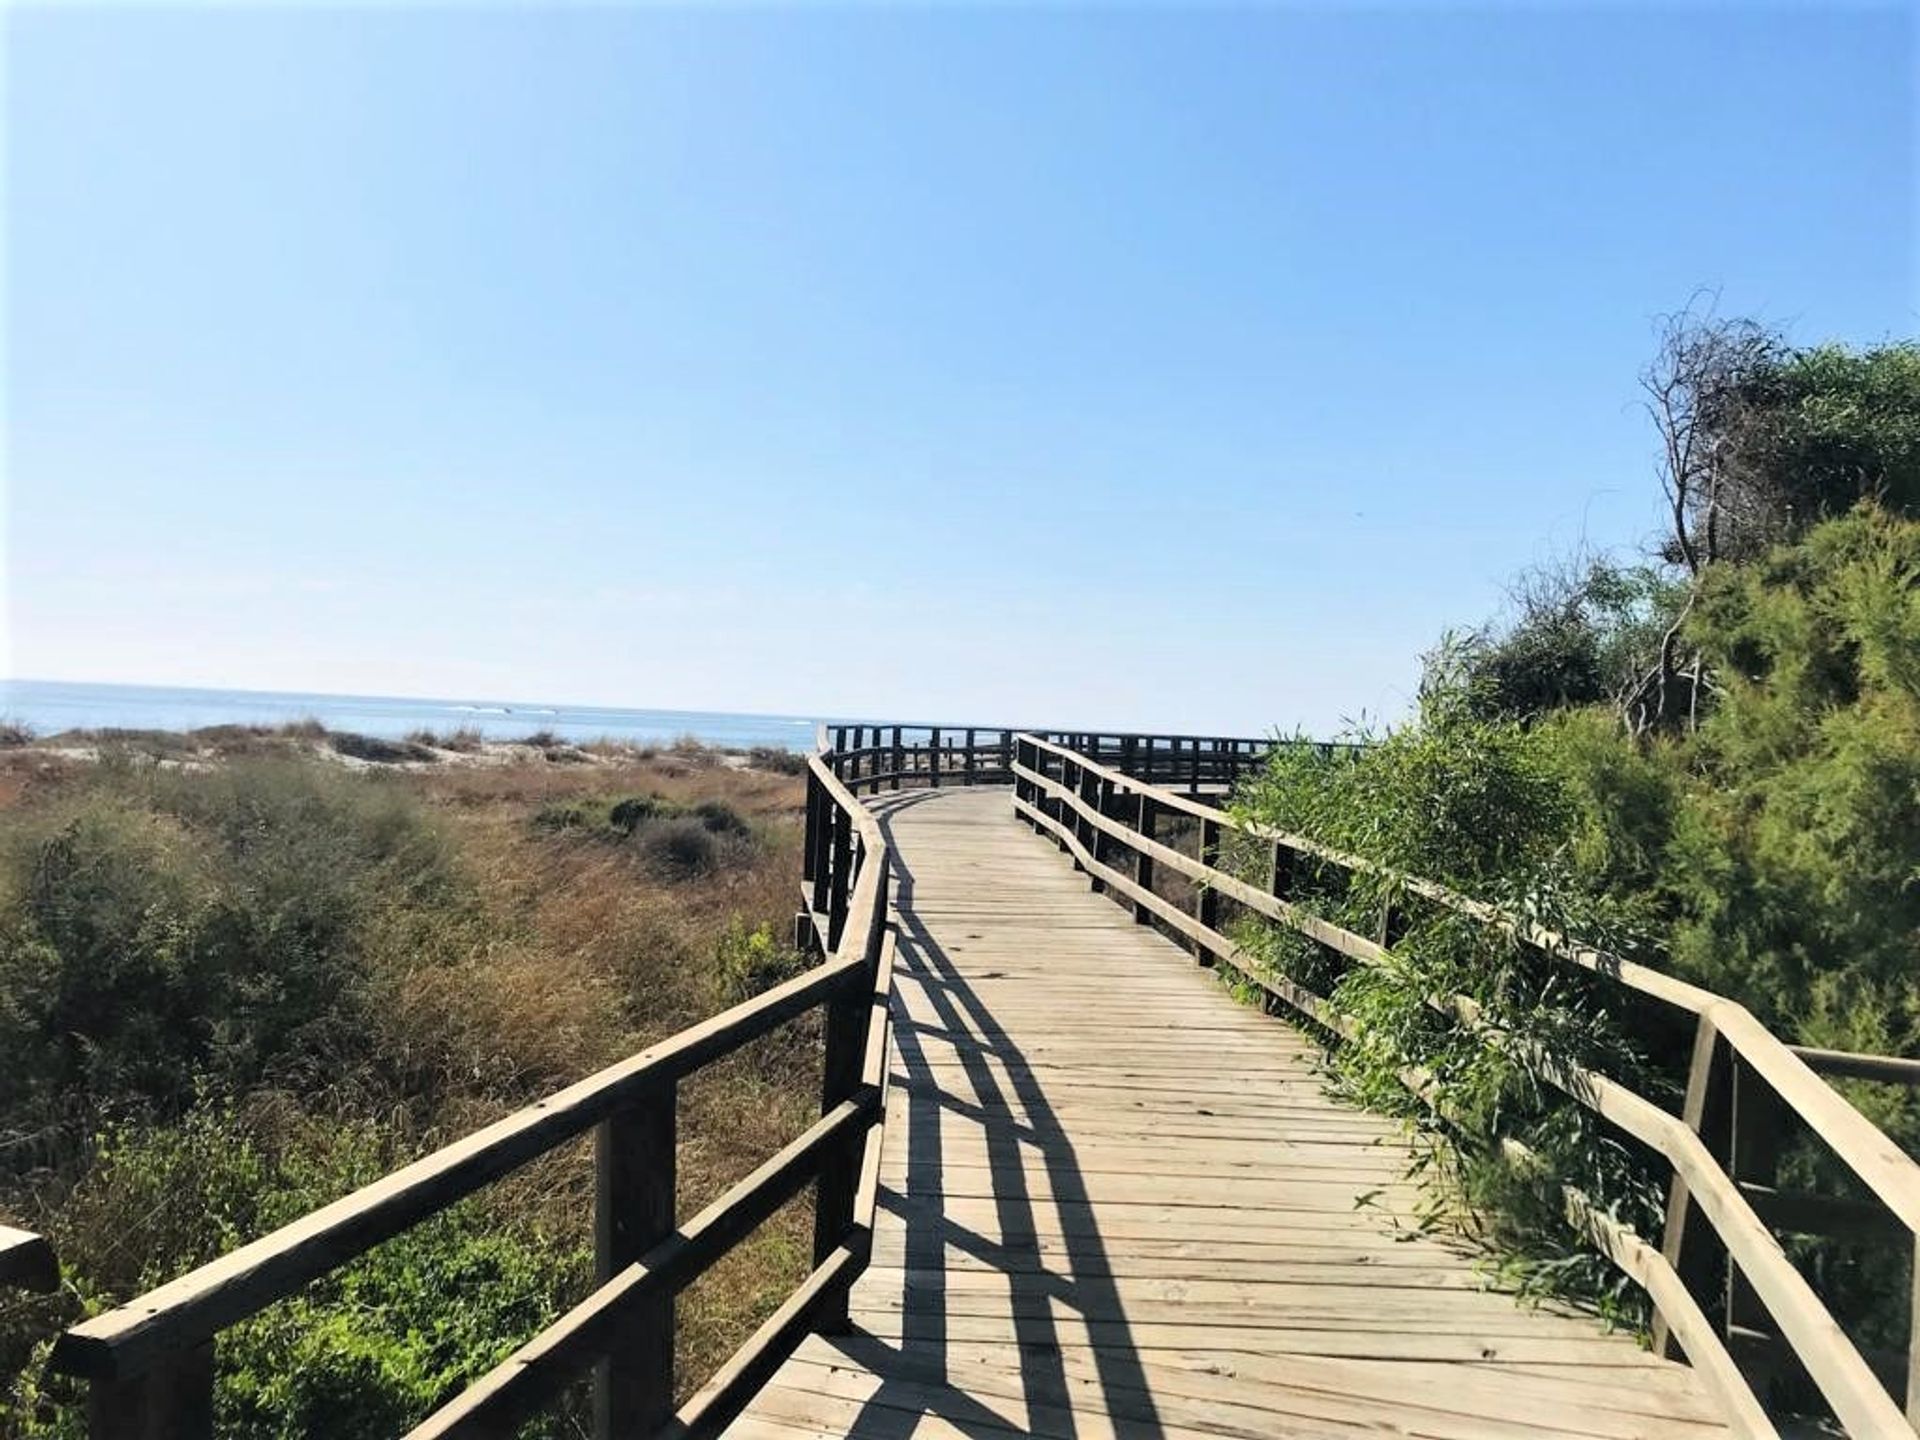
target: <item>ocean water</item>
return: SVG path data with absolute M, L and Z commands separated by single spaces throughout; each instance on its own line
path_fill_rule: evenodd
M 0 679 L 0 720 L 26 724 L 43 737 L 66 730 L 106 728 L 184 730 L 222 724 L 271 725 L 314 718 L 330 729 L 395 739 L 421 728 L 446 731 L 469 726 L 490 739 L 515 739 L 543 729 L 571 742 L 609 739 L 646 744 L 670 742 L 684 736 L 725 748 L 772 747 L 807 751 L 814 745 L 815 721 L 807 717 L 573 705 L 141 686 Z

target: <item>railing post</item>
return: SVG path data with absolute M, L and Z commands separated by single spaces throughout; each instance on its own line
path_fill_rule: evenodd
M 1060 829 L 1073 829 L 1072 807 L 1062 799 L 1047 798 L 1051 807 L 1048 812 L 1060 825 Z M 1073 761 L 1063 754 L 1060 758 L 1060 789 L 1071 792 L 1079 783 L 1079 778 L 1073 774 Z M 1054 842 L 1073 863 L 1074 870 L 1081 870 L 1081 863 L 1073 857 L 1073 848 L 1068 843 L 1068 838 L 1059 831 L 1054 831 Z
M 1777 1183 L 1780 1142 L 1787 1117 L 1776 1093 L 1736 1057 L 1731 1063 L 1730 1146 L 1729 1174 L 1736 1184 L 1751 1183 L 1772 1187 Z M 1770 1315 L 1739 1267 L 1729 1258 L 1726 1270 L 1724 1334 L 1754 1393 L 1765 1398 L 1778 1365 L 1778 1352 L 1782 1344 Z M 1736 1338 L 1744 1341 L 1765 1334 L 1767 1343 L 1735 1347 Z
M 821 1109 L 824 1115 L 851 1097 L 860 1085 L 870 1010 L 874 1002 L 871 966 L 878 954 L 869 942 L 869 967 L 856 972 L 826 1004 Z M 825 1261 L 842 1242 L 852 1222 L 865 1133 L 852 1129 L 840 1143 L 823 1153 L 815 1194 L 813 1257 L 816 1266 Z M 843 1286 L 818 1310 L 815 1325 L 823 1333 L 843 1333 L 850 1327 L 847 1290 Z
M 1221 832 L 1220 821 L 1202 818 L 1200 822 L 1198 858 L 1203 866 L 1218 868 Z M 1197 882 L 1196 907 L 1197 917 L 1202 925 L 1210 931 L 1217 931 L 1219 922 L 1219 892 L 1206 882 Z M 1193 941 L 1194 958 L 1201 966 L 1211 966 L 1214 961 L 1213 952 L 1197 939 Z
M 1190 771 L 1189 794 L 1195 797 L 1199 795 L 1201 781 L 1200 750 L 1200 740 L 1195 738 L 1189 741 L 1189 763 Z
M 970 787 L 976 783 L 976 761 L 975 750 L 977 730 L 970 728 L 965 732 L 964 776 L 966 785 Z
M 676 1085 L 669 1079 L 601 1123 L 595 1131 L 595 1285 L 606 1284 L 674 1230 L 676 1203 Z M 624 1327 L 613 1352 L 596 1366 L 594 1380 L 594 1440 L 615 1440 L 652 1434 L 672 1417 L 674 1394 L 674 1297 L 669 1293 L 648 1299 Z
M 1286 899 L 1292 890 L 1294 877 L 1294 851 L 1280 841 L 1274 841 L 1272 847 L 1272 857 L 1270 871 L 1269 893 L 1280 899 Z
M 1144 789 L 1136 793 L 1135 829 L 1144 840 L 1152 840 L 1155 836 L 1156 810 L 1153 798 Z M 1135 851 L 1134 881 L 1142 889 L 1151 893 L 1154 881 L 1154 859 L 1144 847 Z M 1133 909 L 1133 917 L 1136 923 L 1149 925 L 1154 915 L 1146 904 L 1136 900 Z
M 214 1344 L 208 1341 L 183 1354 L 162 1360 L 139 1375 L 123 1380 L 97 1380 L 90 1383 L 88 1401 L 88 1440 L 209 1440 L 213 1434 Z
M 1920 1235 L 1916 1235 L 1909 1245 L 1910 1281 L 1908 1294 L 1909 1326 L 1904 1410 L 1908 1423 L 1920 1432 Z
M 891 770 L 892 774 L 891 789 L 897 792 L 901 786 L 901 774 L 904 764 L 904 751 L 902 739 L 902 727 L 896 724 L 892 730 L 892 739 Z
M 833 808 L 833 819 L 830 884 L 827 907 L 828 921 L 828 951 L 838 953 L 848 909 L 848 896 L 857 863 L 849 813 L 836 804 Z
M 1731 1108 L 1731 1058 L 1710 1016 L 1699 1015 L 1681 1119 L 1699 1135 L 1715 1161 L 1725 1166 L 1729 1159 L 1728 1133 Z M 1665 1217 L 1662 1252 L 1696 1300 L 1709 1309 L 1715 1292 L 1724 1284 L 1725 1251 L 1710 1223 L 1691 1205 L 1689 1188 L 1677 1172 L 1671 1179 Z M 1677 1359 L 1682 1354 L 1664 1318 L 1656 1314 L 1652 1337 L 1654 1353 Z
M 815 913 L 826 913 L 829 909 L 834 863 L 832 840 L 837 806 L 823 785 L 817 785 L 818 792 L 809 810 L 812 862 L 812 886 L 811 907 Z
M 930 737 L 928 749 L 929 773 L 930 778 L 929 783 L 931 788 L 940 788 L 940 759 L 941 731 L 938 727 L 930 730 Z
M 1113 814 L 1115 793 L 1113 780 L 1101 776 L 1094 787 L 1096 808 L 1101 818 L 1111 818 Z M 1105 831 L 1093 825 L 1090 852 L 1096 860 L 1104 861 L 1109 858 L 1111 847 Z M 1095 894 L 1105 894 L 1108 888 L 1104 881 L 1096 877 L 1092 882 L 1092 888 Z
M 1000 756 L 1000 769 L 1004 777 L 1011 780 L 1014 755 L 1014 745 L 1012 732 L 1002 730 L 1000 734 L 999 748 Z
M 816 879 L 818 860 L 818 827 L 819 811 L 824 792 L 817 776 L 810 765 L 807 771 L 805 815 L 803 829 L 803 881 L 810 883 Z

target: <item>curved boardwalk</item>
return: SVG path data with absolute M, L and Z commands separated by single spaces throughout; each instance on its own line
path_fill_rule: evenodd
M 896 849 L 900 924 L 893 1079 L 873 1265 L 852 1292 L 853 1333 L 807 1340 L 729 1434 L 775 1440 L 812 1436 L 1289 1437 L 1596 1437 L 1701 1440 L 1726 1433 L 1692 1375 L 1578 1314 L 1528 1310 L 1484 1288 L 1468 1257 L 1436 1239 L 1406 1236 L 1415 1193 L 1400 1179 L 1406 1153 L 1394 1127 L 1324 1096 L 1309 1043 L 1282 1023 L 1233 1002 L 1189 956 L 1090 890 L 1053 846 L 1014 822 L 1005 790 L 956 790 L 893 795 L 876 804 Z

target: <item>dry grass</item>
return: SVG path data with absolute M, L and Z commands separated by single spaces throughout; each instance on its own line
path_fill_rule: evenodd
M 447 1142 L 724 1008 L 716 950 L 729 925 L 767 925 L 784 937 L 796 902 L 804 787 L 797 777 L 735 766 L 683 746 L 653 754 L 607 748 L 582 764 L 553 764 L 536 750 L 517 762 L 386 768 L 348 783 L 401 787 L 425 805 L 451 840 L 480 912 L 448 920 L 449 931 L 416 944 L 417 917 L 400 916 L 368 942 L 379 964 L 372 1072 L 340 1078 L 327 1094 L 295 1097 L 303 1105 L 380 1120 L 418 1150 Z M 680 1214 L 687 1217 L 799 1133 L 818 1114 L 818 1022 L 807 1016 L 684 1083 L 680 1111 Z M 812 1203 L 802 1196 L 693 1289 L 679 1308 L 682 1393 L 703 1380 L 791 1290 L 807 1269 Z M 639 846 L 537 827 L 533 818 L 544 805 L 616 794 L 657 795 L 683 808 L 718 800 L 751 823 L 752 839 L 729 848 L 724 866 L 699 880 L 672 881 L 647 864 Z M 582 1139 L 490 1186 L 481 1203 L 565 1241 L 585 1239 L 593 1222 L 591 1144 Z M 0 754 L 0 812 L 39 803 L 98 770 L 75 755 L 27 750 Z M 248 732 L 217 737 L 238 754 L 267 746 L 329 766 L 328 738 Z M 405 742 L 410 749 L 452 748 L 422 735 Z

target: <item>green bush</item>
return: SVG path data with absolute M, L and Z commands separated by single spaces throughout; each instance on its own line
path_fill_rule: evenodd
M 417 1225 L 274 1307 L 223 1332 L 218 1350 L 216 1433 L 225 1440 L 289 1440 L 305 1436 L 398 1434 L 477 1378 L 558 1313 L 565 1293 L 587 1273 L 588 1253 L 468 1201 Z M 243 1117 L 227 1104 L 208 1104 L 161 1128 L 115 1127 L 102 1136 L 95 1164 L 57 1216 L 54 1236 L 67 1263 L 69 1309 L 95 1312 L 143 1291 L 378 1178 L 407 1157 L 389 1136 L 367 1122 L 334 1122 L 283 1108 Z M 27 1365 L 3 1421 L 23 1436 L 83 1434 L 78 1408 L 37 1405 L 37 1363 Z M 14 1358 L 36 1337 L 0 1329 L 0 1359 Z
M 236 763 L 213 771 L 108 771 L 69 802 L 16 827 L 0 846 L 0 1053 L 0 1119 L 20 1125 L 29 1110 L 86 1102 L 178 1108 L 205 1079 L 231 1090 L 266 1079 L 322 1081 L 363 1057 L 372 1003 L 370 949 L 385 944 L 423 950 L 459 940 L 457 920 L 470 899 L 441 834 L 405 796 L 369 781 L 293 761 Z M 449 930 L 407 929 L 409 913 Z
M 717 943 L 715 953 L 717 986 L 722 1002 L 727 1005 L 737 1004 L 767 991 L 804 971 L 808 963 L 806 957 L 776 940 L 771 925 L 765 924 L 750 928 L 738 915 L 732 917 Z
M 641 849 L 648 863 L 664 877 L 683 880 L 702 877 L 716 869 L 720 861 L 722 848 L 713 831 L 698 819 L 683 817 L 652 823 L 641 832 Z

